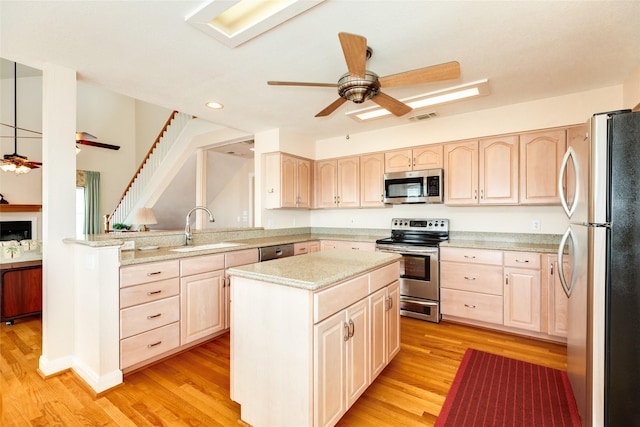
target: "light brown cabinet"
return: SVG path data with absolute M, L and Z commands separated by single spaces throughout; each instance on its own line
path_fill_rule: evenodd
M 518 137 L 511 135 L 464 142 L 445 144 L 445 203 L 451 205 L 502 204 L 518 204 Z
M 383 153 L 376 153 L 374 154 L 360 156 L 360 207 L 364 208 L 377 207 L 384 207 L 383 199 L 384 195 L 384 184 L 385 162 Z
M 399 281 L 396 281 L 386 287 L 369 296 L 369 309 L 371 320 L 371 367 L 370 369 L 372 382 L 400 350 L 399 295 L 400 297 Z
M 225 295 L 224 254 L 217 254 L 188 258 L 181 260 L 180 298 L 181 304 L 180 316 L 181 324 L 181 346 L 196 341 L 221 331 L 225 329 Z
M 385 173 L 438 168 L 443 168 L 443 146 L 440 144 L 434 144 L 408 149 L 395 150 L 385 153 Z
M 320 208 L 356 208 L 360 206 L 360 164 L 359 157 L 347 157 L 345 158 L 321 160 L 316 162 L 315 172 L 316 200 L 315 207 Z
M 358 250 L 367 251 L 375 251 L 375 243 L 371 242 L 345 241 L 335 240 L 323 240 L 320 242 L 321 250 L 342 249 Z
M 564 128 L 524 133 L 520 135 L 520 204 L 560 204 L 558 186 L 559 172 L 563 156 L 566 150 L 566 131 Z
M 283 153 L 268 153 L 264 155 L 265 165 L 265 187 L 267 191 L 265 204 L 267 209 L 282 208 L 302 208 L 307 209 L 311 208 L 312 192 L 312 161 L 307 159 Z
M 548 268 L 547 285 L 547 332 L 549 335 L 566 338 L 568 331 L 568 299 L 564 291 L 558 275 L 558 259 L 557 255 L 547 255 Z M 570 263 L 565 261 L 563 268 L 565 275 L 570 276 Z
M 541 331 L 541 284 L 540 261 L 541 255 L 537 253 L 521 252 L 505 252 L 504 265 L 504 325 L 537 332 Z
M 224 287 L 224 301 L 225 323 L 225 329 L 230 329 L 231 306 L 231 302 L 230 298 L 231 294 L 231 282 L 226 270 L 230 268 L 245 265 L 259 262 L 259 252 L 257 248 L 253 248 L 251 249 L 247 249 L 225 253 L 225 277 L 223 285 Z

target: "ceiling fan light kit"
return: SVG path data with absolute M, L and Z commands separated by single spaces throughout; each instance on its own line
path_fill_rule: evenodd
M 351 101 L 358 104 L 371 100 L 387 112 L 396 116 L 402 116 L 412 111 L 412 107 L 384 93 L 381 89 L 384 88 L 427 83 L 460 78 L 460 67 L 458 62 L 454 61 L 382 77 L 371 71 L 366 69 L 366 63 L 372 54 L 372 49 L 368 47 L 366 38 L 358 35 L 340 32 L 338 36 L 340 41 L 348 72 L 340 77 L 337 85 L 318 83 L 267 81 L 268 85 L 312 86 L 333 87 L 337 86 L 339 98 L 316 115 L 316 117 L 322 117 L 330 115 L 346 101 Z

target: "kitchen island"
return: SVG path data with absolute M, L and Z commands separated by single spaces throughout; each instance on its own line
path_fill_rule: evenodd
M 345 250 L 331 250 L 233 268 L 228 271 L 231 276 L 231 399 L 241 404 L 241 419 L 253 426 L 333 426 L 373 381 L 400 349 L 399 314 L 399 254 Z

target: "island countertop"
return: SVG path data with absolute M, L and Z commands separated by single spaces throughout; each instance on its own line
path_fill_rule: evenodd
M 319 290 L 399 260 L 402 256 L 390 253 L 335 249 L 269 261 L 237 267 L 227 270 L 229 275 L 252 279 L 315 291 Z

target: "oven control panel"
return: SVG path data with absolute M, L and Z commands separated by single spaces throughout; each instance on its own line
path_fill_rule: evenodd
M 433 218 L 394 218 L 391 222 L 391 230 L 432 231 L 449 232 L 449 219 Z

